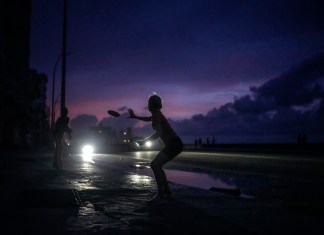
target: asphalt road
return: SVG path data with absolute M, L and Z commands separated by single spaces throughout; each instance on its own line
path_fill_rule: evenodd
M 247 195 L 252 195 L 253 197 L 268 198 L 278 200 L 289 200 L 310 199 L 319 200 L 324 194 L 322 187 L 324 180 L 324 158 L 306 154 L 300 155 L 273 153 L 218 152 L 188 151 L 184 151 L 177 157 L 166 165 L 165 169 L 171 170 L 166 174 L 169 176 L 176 171 L 178 172 L 193 173 L 191 178 L 178 177 L 173 175 L 173 179 L 180 178 L 176 183 L 188 184 L 188 179 L 192 181 L 197 180 L 202 174 L 207 175 L 214 179 L 216 187 L 222 187 L 216 184 L 220 181 L 226 186 L 238 188 Z M 137 151 L 129 152 L 109 154 L 96 154 L 92 156 L 93 163 L 102 167 L 117 167 L 140 174 L 150 174 L 149 163 L 156 155 L 156 151 Z
M 164 235 L 167 231 L 156 229 L 156 224 L 160 224 L 164 229 L 175 228 L 181 232 L 190 220 L 190 227 L 185 227 L 185 231 L 207 234 L 232 234 L 237 233 L 246 234 L 317 234 L 323 231 L 324 202 L 323 197 L 323 159 L 319 156 L 310 155 L 276 154 L 267 152 L 249 153 L 243 151 L 227 152 L 184 151 L 181 155 L 165 166 L 169 181 L 179 184 L 197 183 L 195 187 L 200 188 L 208 182 L 217 187 L 233 187 L 242 191 L 241 196 L 226 195 L 174 184 L 170 186 L 174 191 L 174 202 L 163 208 L 163 212 L 154 209 L 146 203 L 156 192 L 153 178 L 144 175 L 152 174 L 149 164 L 158 152 L 131 152 L 108 154 L 94 154 L 91 159 L 78 154 L 72 154 L 64 159 L 64 171 L 52 169 L 52 152 L 45 153 L 32 151 L 26 154 L 2 153 L 1 171 L 2 187 L 1 200 L 4 204 L 3 232 L 7 229 L 16 235 L 31 232 L 35 235 L 35 230 L 44 231 L 37 234 L 50 234 L 46 231 L 76 231 L 71 234 L 86 234 L 86 231 L 93 231 L 97 234 L 105 234 L 113 228 L 120 235 L 126 228 L 147 229 L 145 235 L 159 232 Z M 64 207 L 76 200 L 66 200 L 71 188 L 77 191 L 83 205 L 77 210 Z M 63 207 L 48 209 L 53 202 Z M 98 229 L 104 232 L 97 233 Z M 179 218 L 181 223 L 179 228 Z

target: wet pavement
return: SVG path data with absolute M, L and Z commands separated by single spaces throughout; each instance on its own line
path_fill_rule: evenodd
M 1 231 L 5 234 L 238 234 L 299 234 L 306 233 L 315 234 L 323 231 L 323 204 L 319 204 L 319 209 L 300 206 L 300 201 L 292 201 L 283 203 L 277 200 L 254 197 L 243 197 L 224 192 L 207 190 L 193 185 L 184 185 L 169 173 L 173 192 L 173 198 L 165 203 L 157 205 L 150 205 L 147 201 L 153 197 L 156 191 L 155 181 L 150 175 L 136 169 L 126 170 L 111 163 L 109 167 L 84 161 L 79 157 L 72 156 L 64 159 L 64 170 L 58 171 L 52 168 L 52 152 L 47 150 L 20 152 L 2 152 L 0 162 L 1 190 L 0 198 L 1 202 Z

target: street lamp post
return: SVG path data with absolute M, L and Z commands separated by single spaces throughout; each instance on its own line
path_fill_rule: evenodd
M 62 115 L 64 107 L 65 107 L 65 94 L 66 72 L 66 49 L 67 25 L 67 0 L 64 0 L 63 19 L 63 29 L 62 48 L 62 71 L 61 69 L 62 74 L 61 93 L 61 115 Z
M 53 73 L 52 90 L 52 95 L 51 112 L 51 128 L 52 132 L 54 130 L 55 118 L 55 106 L 54 102 L 55 104 L 54 98 L 55 100 L 55 85 L 56 71 L 58 63 L 60 60 L 62 56 L 62 52 L 57 59 L 54 67 Z
M 54 101 L 55 93 L 55 80 L 56 70 L 58 63 L 62 57 L 62 67 L 61 71 L 62 75 L 61 86 L 61 106 L 60 110 L 62 115 L 63 108 L 65 107 L 65 84 L 66 64 L 66 55 L 67 57 L 66 48 L 66 41 L 67 21 L 67 0 L 64 0 L 63 19 L 63 28 L 62 47 L 62 51 L 58 58 L 57 59 L 55 64 L 53 73 L 52 90 L 52 97 L 51 118 L 51 134 L 53 134 L 55 122 L 55 116 L 56 110 L 55 112 L 56 101 Z

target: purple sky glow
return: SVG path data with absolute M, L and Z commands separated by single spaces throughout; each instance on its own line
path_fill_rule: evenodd
M 298 133 L 308 133 L 311 142 L 324 141 L 324 94 L 323 90 L 324 80 L 324 9 L 321 1 L 310 0 L 292 1 L 276 0 L 272 1 L 164 0 L 108 0 L 68 0 L 68 42 L 66 103 L 69 108 L 72 128 L 81 124 L 94 125 L 101 123 L 119 128 L 134 127 L 134 131 L 142 134 L 151 132 L 150 128 L 127 118 L 125 106 L 133 108 L 137 114 L 149 115 L 146 106 L 148 96 L 153 92 L 160 94 L 164 101 L 163 113 L 168 117 L 180 136 L 189 141 L 196 137 L 217 136 L 218 142 L 267 142 L 271 141 L 288 142 L 295 141 Z M 48 101 L 50 107 L 53 69 L 61 50 L 62 19 L 63 1 L 51 1 L 33 0 L 32 15 L 31 50 L 30 66 L 49 76 Z M 120 110 L 123 114 L 118 120 L 107 116 L 108 109 Z M 56 72 L 56 97 L 59 93 L 60 85 L 60 66 Z

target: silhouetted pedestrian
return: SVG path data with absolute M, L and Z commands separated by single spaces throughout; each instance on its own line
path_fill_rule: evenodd
M 303 144 L 307 144 L 308 142 L 307 134 L 304 133 L 301 138 Z
M 147 117 L 142 117 L 136 116 L 132 109 L 128 109 L 130 116 L 129 118 L 133 118 L 144 121 L 149 122 L 151 121 L 154 132 L 151 136 L 137 142 L 141 146 L 147 141 L 156 140 L 154 139 L 161 138 L 165 146 L 157 155 L 154 160 L 150 164 L 150 166 L 153 171 L 157 185 L 158 193 L 150 202 L 157 203 L 163 202 L 169 197 L 171 197 L 172 193 L 169 187 L 166 175 L 162 167 L 171 160 L 175 157 L 182 152 L 183 146 L 182 141 L 176 133 L 172 128 L 165 117 L 161 112 L 162 106 L 162 101 L 161 97 L 154 93 L 148 98 L 148 108 L 152 115 L 153 116 Z
M 196 138 L 194 142 L 195 148 L 196 150 L 198 145 L 198 140 Z
M 53 167 L 57 169 L 61 169 L 63 168 L 63 164 L 62 160 L 63 154 L 64 138 L 65 135 L 68 135 L 68 138 L 71 138 L 71 130 L 69 127 L 69 123 L 68 110 L 65 106 L 62 111 L 62 115 L 58 118 L 55 124 L 54 130 L 55 148 L 55 154 L 54 158 Z
M 201 146 L 202 144 L 202 139 L 200 137 L 198 140 L 198 145 Z
M 301 134 L 299 134 L 298 137 L 297 143 L 300 144 L 307 144 L 308 143 L 307 134 L 303 133 Z

